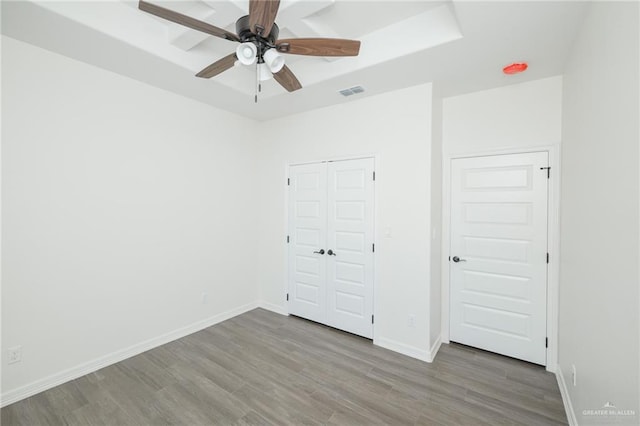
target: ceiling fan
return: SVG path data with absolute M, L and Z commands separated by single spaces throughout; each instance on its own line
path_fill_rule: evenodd
M 236 23 L 236 34 L 210 24 L 148 2 L 140 0 L 138 9 L 181 25 L 234 42 L 239 42 L 236 51 L 211 64 L 195 75 L 199 78 L 211 78 L 233 67 L 236 61 L 246 65 L 256 64 L 256 83 L 257 89 L 255 99 L 257 103 L 257 93 L 260 89 L 260 82 L 267 80 L 273 75 L 276 81 L 289 92 L 303 88 L 297 78 L 285 64 L 284 58 L 280 53 L 299 55 L 318 56 L 358 56 L 360 47 L 360 41 L 343 39 L 321 38 L 304 38 L 278 39 L 279 28 L 275 22 L 280 0 L 249 0 L 249 14 L 238 19 Z

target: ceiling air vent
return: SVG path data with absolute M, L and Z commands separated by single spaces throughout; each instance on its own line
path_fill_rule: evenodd
M 350 88 L 344 89 L 339 91 L 339 93 L 346 97 L 356 94 L 363 93 L 365 89 L 361 86 L 355 86 Z

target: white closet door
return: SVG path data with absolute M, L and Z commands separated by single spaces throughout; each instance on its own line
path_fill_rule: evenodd
M 451 316 L 450 340 L 543 365 L 546 361 L 545 337 L 546 333 L 547 241 L 547 177 L 548 153 L 534 153 L 480 157 L 453 160 L 451 172 Z
M 289 238 L 290 236 L 288 265 L 289 271 L 289 313 L 319 322 L 326 323 L 326 256 L 317 252 L 326 250 L 327 199 L 326 172 L 326 163 L 291 166 L 289 172 Z
M 373 329 L 372 323 L 373 307 L 373 286 L 374 256 L 373 252 L 374 234 L 374 158 L 328 162 L 328 210 L 326 258 L 327 264 L 327 324 L 334 327 L 372 339 Z

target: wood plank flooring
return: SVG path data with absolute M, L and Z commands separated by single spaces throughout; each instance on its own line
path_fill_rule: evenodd
M 1 410 L 2 426 L 25 425 L 287 425 L 547 425 L 566 424 L 566 418 L 555 377 L 541 367 L 455 344 L 443 345 L 434 362 L 429 364 L 374 346 L 371 341 L 294 317 L 287 317 L 257 309 L 232 319 L 8 406 Z

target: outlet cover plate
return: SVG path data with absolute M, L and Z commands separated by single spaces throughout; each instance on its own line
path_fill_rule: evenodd
M 20 346 L 14 346 L 16 347 L 9 348 L 8 351 L 8 364 L 12 364 L 23 361 L 22 360 L 22 347 Z

